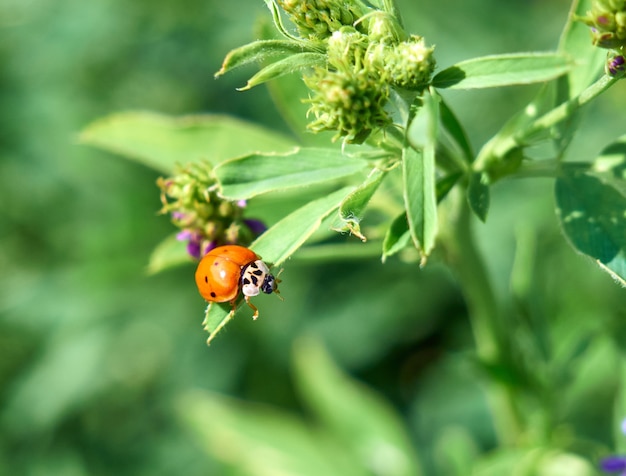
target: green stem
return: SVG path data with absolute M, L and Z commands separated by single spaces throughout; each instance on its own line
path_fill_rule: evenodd
M 451 217 L 454 225 L 442 238 L 449 264 L 457 274 L 465 297 L 478 355 L 480 360 L 488 364 L 499 364 L 506 360 L 507 351 L 505 333 L 505 325 L 501 317 L 485 264 L 479 252 L 472 234 L 471 224 L 472 218 L 468 204 L 459 193 L 455 218 Z M 510 445 L 517 441 L 522 429 L 521 417 L 518 410 L 513 389 L 496 380 L 489 383 L 488 396 L 494 418 L 494 423 L 499 440 L 504 445 Z
M 497 135 L 482 148 L 473 166 L 474 170 L 481 171 L 489 169 L 489 163 L 496 160 L 503 160 L 510 151 L 518 147 L 526 145 L 528 140 L 542 131 L 549 129 L 572 116 L 574 111 L 589 103 L 615 83 L 619 79 L 605 75 L 574 98 L 563 103 L 513 134 L 504 136 Z

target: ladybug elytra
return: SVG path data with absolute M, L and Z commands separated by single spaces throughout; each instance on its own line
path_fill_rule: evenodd
M 268 294 L 274 293 L 279 294 L 278 287 L 279 280 L 271 273 L 269 268 L 256 253 L 249 249 L 238 245 L 225 245 L 213 249 L 203 257 L 198 266 L 195 275 L 196 282 L 199 292 L 206 301 L 219 303 L 230 302 L 234 310 L 241 291 L 247 304 L 254 311 L 253 319 L 258 318 L 259 310 L 250 302 L 250 298 L 258 295 L 262 292 Z

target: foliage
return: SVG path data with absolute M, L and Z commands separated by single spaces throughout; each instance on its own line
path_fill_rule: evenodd
M 626 269 L 626 177 L 623 121 L 620 95 L 623 60 L 620 2 L 574 0 L 569 15 L 555 4 L 515 6 L 492 2 L 487 25 L 482 5 L 460 1 L 455 10 L 394 1 L 311 2 L 315 15 L 299 10 L 298 2 L 266 0 L 254 42 L 230 51 L 208 93 L 203 48 L 209 43 L 213 60 L 246 37 L 250 12 L 195 0 L 192 4 L 209 10 L 210 26 L 191 10 L 159 2 L 149 8 L 133 5 L 126 20 L 102 14 L 103 0 L 86 7 L 79 34 L 57 17 L 45 26 L 28 6 L 15 7 L 16 25 L 8 25 L 22 54 L 7 62 L 6 83 L 24 88 L 1 118 L 14 142 L 2 144 L 2 213 L 12 232 L 2 234 L 3 298 L 0 304 L 3 352 L 0 472 L 35 474 L 185 474 L 476 474 L 595 475 L 598 458 L 624 450 L 618 423 L 624 418 L 623 329 Z M 248 244 L 256 233 L 253 220 L 268 227 L 250 246 L 270 264 L 285 268 L 281 290 L 286 302 L 261 301 L 259 322 L 234 321 L 230 304 L 207 306 L 204 324 L 212 346 L 202 347 L 200 304 L 192 283 L 192 265 L 203 248 L 230 241 Z M 85 72 L 85 103 L 66 101 L 70 92 L 35 82 L 48 63 L 26 54 L 39 36 L 24 33 L 19 13 L 40 28 L 59 28 Z M 558 45 L 550 52 L 510 53 L 547 48 L 553 38 L 529 37 L 520 45 L 486 43 L 472 52 L 472 38 L 489 38 L 514 8 L 565 23 Z M 145 23 L 171 41 L 141 56 L 120 39 Z M 78 141 L 129 159 L 108 162 L 85 146 L 68 149 L 66 135 L 95 116 L 103 116 L 82 129 Z M 126 85 L 108 97 L 103 71 L 122 71 L 137 60 Z M 112 44 L 104 59 L 82 51 L 72 35 L 92 35 L 94 44 Z M 162 210 L 183 233 L 175 233 L 159 215 L 157 179 L 163 195 Z M 265 84 L 290 130 L 274 114 L 260 86 Z M 47 106 L 72 125 L 40 119 Z M 103 113 L 121 106 L 164 111 Z M 176 64 L 185 66 L 188 75 L 164 76 Z M 28 96 L 40 86 L 50 100 L 38 101 Z M 256 62 L 261 68 L 246 81 L 242 75 Z M 523 31 L 554 31 L 526 24 Z M 521 13 L 507 24 L 521 27 Z M 229 95 L 234 83 L 246 92 Z M 213 18 L 219 12 L 238 24 Z M 462 31 L 468 44 L 451 34 Z

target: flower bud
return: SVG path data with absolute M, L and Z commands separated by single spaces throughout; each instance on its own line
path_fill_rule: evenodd
M 339 0 L 277 0 L 282 9 L 285 11 L 302 36 L 323 39 L 329 37 L 333 32 L 337 31 L 344 26 L 352 26 L 365 13 L 356 2 L 347 2 Z
M 386 60 L 384 68 L 390 80 L 394 85 L 399 87 L 413 90 L 422 88 L 427 85 L 435 68 L 435 62 L 433 54 L 434 48 L 425 46 L 423 38 L 416 36 L 412 36 L 410 40 L 395 45 L 391 53 L 387 54 Z
M 187 242 L 187 253 L 194 259 L 199 259 L 209 250 L 217 246 L 228 243 L 247 245 L 259 234 L 245 226 L 246 233 L 238 233 L 244 222 L 243 214 L 244 210 L 240 202 L 232 202 L 219 197 L 215 190 L 216 181 L 213 177 L 210 165 L 205 163 L 193 163 L 178 171 L 177 175 L 167 179 L 159 178 L 157 184 L 161 190 L 161 200 L 163 204 L 161 212 L 170 214 L 173 224 L 182 230 L 177 236 L 177 240 Z
M 308 87 L 314 92 L 314 96 L 307 101 L 311 104 L 309 112 L 315 116 L 316 120 L 309 124 L 309 128 L 316 132 L 326 130 L 337 131 L 335 138 L 345 137 L 347 142 L 360 143 L 364 141 L 372 131 L 390 124 L 391 120 L 384 108 L 389 96 L 389 87 L 376 76 L 363 69 L 355 71 L 334 71 L 318 68 L 313 75 L 305 76 L 304 80 Z
M 591 9 L 581 20 L 591 27 L 592 37 L 593 44 L 599 47 L 611 49 L 620 48 L 626 46 L 626 0 L 593 0 Z

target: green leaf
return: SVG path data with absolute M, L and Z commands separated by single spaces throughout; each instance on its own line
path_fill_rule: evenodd
M 221 68 L 215 75 L 216 78 L 238 67 L 254 62 L 260 62 L 278 56 L 284 56 L 302 53 L 305 51 L 303 45 L 290 40 L 285 40 L 270 39 L 266 40 L 261 40 L 253 42 L 230 51 L 225 58 Z
M 275 266 L 282 264 L 319 228 L 324 218 L 337 209 L 346 195 L 353 191 L 355 187 L 345 187 L 311 202 L 285 217 L 260 236 L 250 247 L 265 260 Z
M 343 198 L 352 191 L 354 187 L 346 187 L 321 198 L 313 201 L 293 212 L 277 223 L 259 237 L 250 247 L 270 265 L 278 266 L 290 257 L 319 227 L 325 217 L 338 208 Z M 203 325 L 209 336 L 207 343 L 208 345 L 221 330 L 233 317 L 230 305 L 210 303 L 206 310 Z
M 244 474 L 250 476 L 287 475 L 312 476 L 367 476 L 358 458 L 347 458 L 343 450 L 335 445 L 328 434 L 313 429 L 300 418 L 264 405 L 251 403 L 207 392 L 194 391 L 187 393 L 177 400 L 177 410 L 181 420 L 198 442 L 198 447 L 206 449 L 214 458 L 232 468 L 236 468 L 236 473 L 230 472 L 227 474 Z
M 469 164 L 474 160 L 474 154 L 464 129 L 452 111 L 443 100 L 440 100 L 439 107 L 441 122 L 443 126 L 443 130 L 449 134 L 462 152 L 463 157 Z
M 488 211 L 490 203 L 490 194 L 487 176 L 483 173 L 479 172 L 474 172 L 469 176 L 468 191 L 468 201 L 471 209 L 474 213 L 482 222 L 486 221 Z
M 253 154 L 225 162 L 215 167 L 214 172 L 221 186 L 220 192 L 224 197 L 235 200 L 240 199 L 245 199 L 267 192 L 328 182 L 350 176 L 365 169 L 368 164 L 365 160 L 344 155 L 341 150 L 309 148 L 297 148 L 284 155 L 271 155 Z
M 555 188 L 557 211 L 562 228 L 572 246 L 580 252 L 590 256 L 619 279 L 623 283 L 626 278 L 626 196 L 609 183 L 591 175 L 566 171 L 556 181 Z
M 294 36 L 287 30 L 282 22 L 282 18 L 277 4 L 275 0 L 264 0 L 266 5 L 271 12 L 273 21 L 276 28 L 283 36 L 290 40 L 296 41 L 300 41 L 300 39 Z
M 421 251 L 423 261 L 428 256 L 434 247 L 438 228 L 437 213 L 435 162 L 435 153 L 437 141 L 438 107 L 437 99 L 433 95 L 424 93 L 422 100 L 423 104 L 409 125 L 407 133 L 407 138 L 412 145 L 421 149 L 421 153 L 410 147 L 405 147 L 403 151 L 402 163 L 404 184 L 404 198 L 410 232 L 415 245 Z
M 80 141 L 137 161 L 147 166 L 168 174 L 173 173 L 175 165 L 204 160 L 214 164 L 226 159 L 256 152 L 285 152 L 296 145 L 293 141 L 279 134 L 253 124 L 226 116 L 214 115 L 201 115 L 174 117 L 148 112 L 122 112 L 105 117 L 88 125 L 80 134 Z
M 373 169 L 365 181 L 346 197 L 341 204 L 339 208 L 339 218 L 343 224 L 334 229 L 343 232 L 349 232 L 365 242 L 367 238 L 360 232 L 360 221 L 367 205 L 381 183 L 386 174 L 385 170 Z
M 176 239 L 176 234 L 172 234 L 155 247 L 149 259 L 147 271 L 150 274 L 155 274 L 164 270 L 177 266 L 191 263 L 192 261 L 186 249 L 186 244 Z
M 300 70 L 317 66 L 325 66 L 327 58 L 326 55 L 318 53 L 299 53 L 274 62 L 263 68 L 251 78 L 250 78 L 245 86 L 237 90 L 244 91 L 263 83 Z
M 410 242 L 411 238 L 406 212 L 403 212 L 392 221 L 387 231 L 383 241 L 383 248 L 382 261 L 385 262 L 387 257 L 394 255 L 406 247 L 409 242 Z
M 367 388 L 352 380 L 340 370 L 327 353 L 317 342 L 310 340 L 301 340 L 294 346 L 297 384 L 300 394 L 325 428 L 339 439 L 340 445 L 347 453 L 358 455 L 365 463 L 370 474 L 384 474 L 388 476 L 418 476 L 423 474 L 412 444 L 402 420 L 384 400 Z M 381 460 L 380 455 L 386 456 Z
M 571 67 L 571 63 L 567 56 L 557 53 L 519 53 L 513 54 L 488 56 L 467 60 L 459 63 L 440 72 L 433 78 L 432 85 L 439 88 L 464 89 L 498 87 L 547 81 L 558 77 L 568 72 Z

